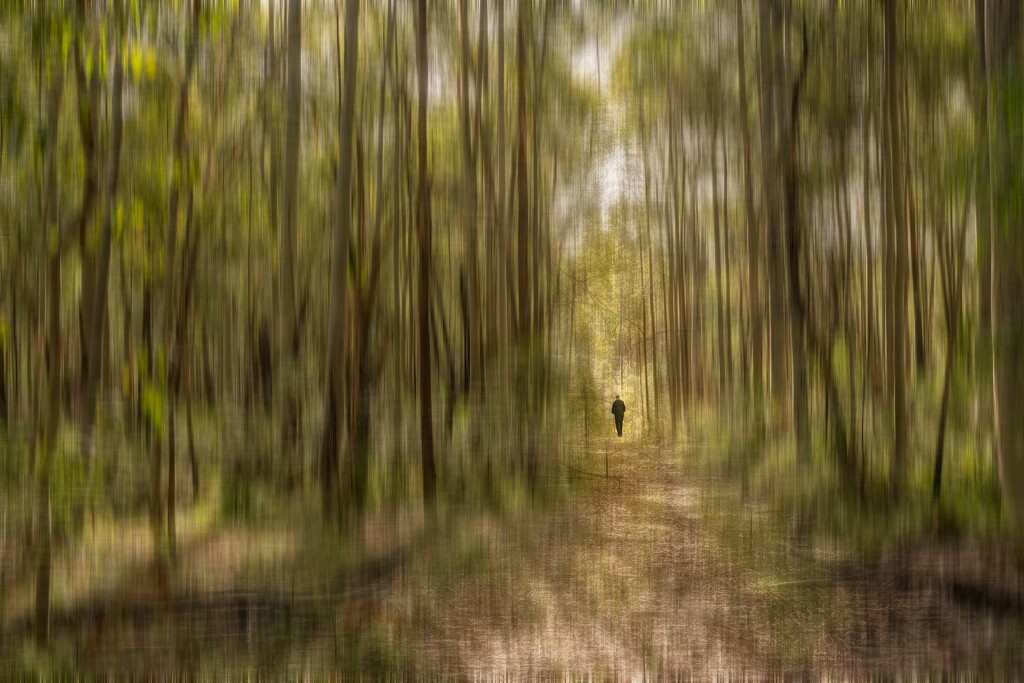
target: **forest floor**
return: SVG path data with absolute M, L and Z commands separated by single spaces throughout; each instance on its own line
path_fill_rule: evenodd
M 258 527 L 218 523 L 201 504 L 182 516 L 178 555 L 169 580 L 155 577 L 146 525 L 92 532 L 96 539 L 55 562 L 52 653 L 38 654 L 23 637 L 0 647 L 0 670 L 56 674 L 75 671 L 143 677 L 183 674 L 210 677 L 256 671 L 277 674 L 323 672 L 363 675 L 490 677 L 503 674 L 532 677 L 571 673 L 618 678 L 729 675 L 859 676 L 885 672 L 973 672 L 988 678 L 1010 678 L 1024 670 L 1019 579 L 1009 579 L 1001 598 L 971 591 L 970 575 L 1000 573 L 977 558 L 983 553 L 924 549 L 909 559 L 862 562 L 801 547 L 769 530 L 763 508 L 741 501 L 731 488 L 686 466 L 687 451 L 672 453 L 625 439 L 598 439 L 569 496 L 542 509 L 513 515 L 456 509 L 428 522 L 417 512 L 371 516 L 343 546 L 336 531 L 296 531 L 297 517 Z M 2 617 L 6 634 L 28 633 L 30 594 L 28 583 L 9 592 Z

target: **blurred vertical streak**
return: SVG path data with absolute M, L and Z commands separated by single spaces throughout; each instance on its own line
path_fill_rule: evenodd
M 328 380 L 326 384 L 325 411 L 321 449 L 321 471 L 322 501 L 325 517 L 337 510 L 340 492 L 338 478 L 342 417 L 344 413 L 344 367 L 347 348 L 346 333 L 348 322 L 348 251 L 352 226 L 351 203 L 353 136 L 358 48 L 359 0 L 346 0 L 344 56 L 344 76 L 338 86 L 340 94 L 339 124 L 339 150 L 335 204 L 336 210 L 332 252 L 329 297 L 329 311 L 326 362 Z
M 299 334 L 296 312 L 296 287 L 295 274 L 300 166 L 302 92 L 302 0 L 289 0 L 287 20 L 288 47 L 286 73 L 286 116 L 282 211 L 280 218 L 279 245 L 280 252 L 278 342 L 280 380 L 278 386 L 281 412 L 280 457 L 285 460 L 284 471 L 289 485 L 294 486 L 301 476 L 297 466 L 301 463 L 298 451 L 298 410 L 295 384 Z
M 429 504 L 433 501 L 436 491 L 436 475 L 433 431 L 430 315 L 431 287 L 431 223 L 429 170 L 427 136 L 427 118 L 429 65 L 428 40 L 428 0 L 417 0 L 415 36 L 416 42 L 417 82 L 417 147 L 418 165 L 417 188 L 418 318 L 418 351 L 421 460 L 423 495 L 425 503 Z
M 1024 8 L 1015 0 L 989 0 L 987 7 L 986 62 L 988 77 L 989 148 L 991 176 L 993 278 L 992 282 L 993 370 L 995 429 L 1003 503 L 1020 553 L 1024 547 L 1024 422 L 1018 415 L 1024 400 L 1024 301 L 1020 298 L 1024 288 L 1024 177 L 1020 165 L 1024 152 L 1024 118 L 1021 113 L 1024 102 L 1024 46 L 1021 33 Z
M 56 159 L 58 144 L 60 110 L 64 92 L 63 65 L 53 65 L 47 96 L 45 134 L 43 139 L 45 152 L 43 175 L 44 204 L 42 225 L 47 229 L 47 238 L 41 242 L 47 254 L 48 270 L 47 312 L 48 324 L 45 353 L 47 360 L 47 396 L 45 420 L 39 420 L 42 430 L 37 446 L 37 459 L 36 530 L 37 556 L 34 613 L 34 633 L 37 643 L 44 646 L 48 643 L 52 563 L 52 540 L 50 488 L 55 446 L 61 418 L 61 401 L 60 392 L 63 379 L 63 363 L 61 323 L 61 253 L 58 240 L 58 197 Z M 43 76 L 41 67 L 39 76 L 41 85 Z

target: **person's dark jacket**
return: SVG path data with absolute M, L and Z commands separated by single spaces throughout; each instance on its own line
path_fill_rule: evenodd
M 623 416 L 626 410 L 626 406 L 624 402 L 620 399 L 616 399 L 613 403 L 611 409 L 612 414 L 619 418 Z

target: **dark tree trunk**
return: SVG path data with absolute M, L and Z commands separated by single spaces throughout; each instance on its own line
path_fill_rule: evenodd
M 417 232 L 418 260 L 418 349 L 421 444 L 421 460 L 424 500 L 429 504 L 435 496 L 436 480 L 432 408 L 432 382 L 430 324 L 431 258 L 431 225 L 429 171 L 427 138 L 428 54 L 428 0 L 416 0 L 416 54 L 418 73 L 417 125 L 418 133 Z

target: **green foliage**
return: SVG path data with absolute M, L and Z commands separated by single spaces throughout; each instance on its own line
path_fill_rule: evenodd
M 158 435 L 163 435 L 164 431 L 164 422 L 166 407 L 165 400 L 166 392 L 163 387 L 148 381 L 144 381 L 141 399 L 141 407 L 143 415 L 149 422 Z

